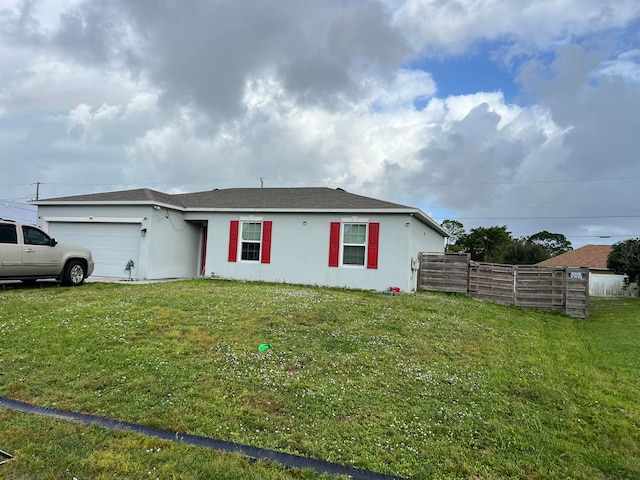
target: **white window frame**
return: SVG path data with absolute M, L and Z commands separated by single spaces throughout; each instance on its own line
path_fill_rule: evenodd
M 256 263 L 260 263 L 262 259 L 262 243 L 264 232 L 263 233 L 264 225 L 262 219 L 248 218 L 240 220 L 238 240 L 238 258 L 240 262 Z M 245 224 L 256 224 L 260 225 L 260 238 L 257 240 L 245 240 L 243 237 Z M 246 244 L 258 244 L 258 259 L 243 259 L 243 245 Z
M 340 249 L 339 256 L 340 260 L 339 264 L 344 267 L 351 268 L 366 268 L 367 264 L 368 237 L 369 231 L 368 219 L 360 219 L 355 217 L 348 219 L 342 219 L 340 235 Z M 363 243 L 347 243 L 344 238 L 347 225 L 363 225 L 365 230 L 364 240 Z M 363 247 L 363 255 L 361 264 L 349 263 L 344 263 L 345 257 L 344 252 L 346 247 Z

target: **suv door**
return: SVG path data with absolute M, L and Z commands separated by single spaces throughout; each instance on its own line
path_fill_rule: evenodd
M 56 276 L 61 270 L 61 260 L 55 247 L 51 246 L 52 242 L 50 237 L 39 229 L 35 227 L 23 225 L 22 228 L 24 248 L 21 275 L 28 276 Z
M 22 265 L 22 261 L 23 249 L 21 245 L 18 246 L 16 225 L 10 224 L 0 224 L 0 277 L 9 277 L 19 275 Z

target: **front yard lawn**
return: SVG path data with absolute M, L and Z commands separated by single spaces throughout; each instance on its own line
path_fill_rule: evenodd
M 440 294 L 394 295 L 359 291 L 213 280 L 196 280 L 145 285 L 117 284 L 89 284 L 79 288 L 17 288 L 0 292 L 0 395 L 38 404 L 288 452 L 384 473 L 416 479 L 445 478 L 476 479 L 513 478 L 535 479 L 554 478 L 601 479 L 640 478 L 640 299 L 591 299 L 589 321 L 486 303 L 464 297 Z M 17 456 L 0 468 L 5 478 L 321 478 L 314 474 L 124 433 L 118 433 L 0 409 L 0 448 Z M 268 343 L 272 347 L 259 352 L 258 345 Z

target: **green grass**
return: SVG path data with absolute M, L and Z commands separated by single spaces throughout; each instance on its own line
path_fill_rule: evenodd
M 417 479 L 444 478 L 605 479 L 640 478 L 640 299 L 592 299 L 589 321 L 479 302 L 465 297 L 439 294 L 396 295 L 269 284 L 201 280 L 146 285 L 92 284 L 74 289 L 55 287 L 0 291 L 0 395 L 30 402 L 303 455 L 365 469 Z M 146 438 L 0 410 L 0 432 L 0 448 L 16 455 L 16 459 L 0 467 L 0 476 L 27 478 L 319 478 L 312 474 Z M 271 343 L 272 348 L 259 353 L 260 343 Z

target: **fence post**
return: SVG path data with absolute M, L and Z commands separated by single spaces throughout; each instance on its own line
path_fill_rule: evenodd
M 563 299 L 562 301 L 563 313 L 566 314 L 568 313 L 568 288 L 569 284 L 568 275 L 569 277 L 568 267 L 563 267 Z
M 517 285 L 518 267 L 516 264 L 513 269 L 513 278 L 512 299 L 512 305 L 516 306 L 517 289 Z

